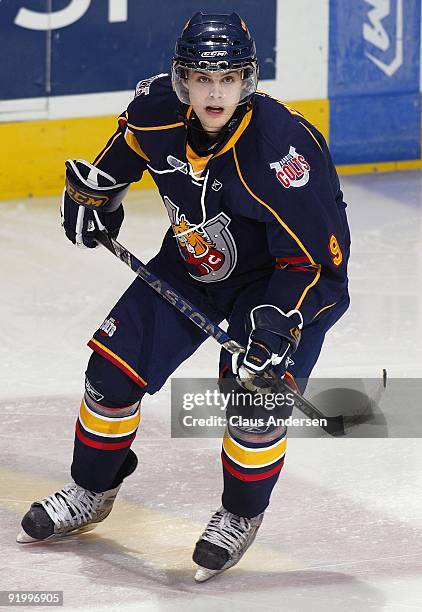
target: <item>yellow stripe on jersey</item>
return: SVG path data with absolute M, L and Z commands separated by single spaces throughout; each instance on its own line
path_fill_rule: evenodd
M 236 167 L 240 180 L 249 194 L 262 205 L 270 211 L 281 225 L 293 239 L 312 264 L 317 267 L 317 272 L 312 282 L 306 287 L 294 308 L 299 309 L 309 289 L 317 283 L 321 274 L 321 265 L 316 263 L 309 252 L 298 237 L 282 219 L 272 207 L 257 196 L 250 188 L 245 181 L 241 172 L 236 152 L 235 146 L 233 146 L 233 154 Z
M 268 209 L 292 238 L 304 253 L 312 264 L 316 266 L 318 265 L 314 260 L 311 255 L 297 236 L 281 218 L 274 209 L 256 195 L 250 188 L 245 181 L 241 172 L 237 156 L 235 147 L 233 147 L 234 160 L 240 180 L 249 194 L 262 205 Z
M 177 122 L 177 123 L 160 126 L 150 126 L 144 127 L 136 126 L 130 123 L 126 123 L 128 124 L 126 125 L 132 129 L 139 131 L 153 131 L 170 129 L 183 126 L 186 125 L 182 122 Z
M 315 128 L 321 132 L 327 142 L 329 139 L 329 124 L 330 104 L 328 99 L 289 100 L 288 102 L 280 100 L 265 92 L 258 90 L 257 93 L 264 96 L 272 99 L 287 109 L 292 116 L 306 118 Z
M 223 441 L 223 448 L 227 455 L 236 463 L 243 467 L 248 467 L 253 468 L 260 467 L 264 467 L 273 463 L 281 458 L 285 454 L 286 448 L 286 436 L 272 446 L 263 449 L 255 448 L 253 449 L 243 446 L 237 442 L 226 432 Z
M 111 148 L 116 140 L 121 136 L 121 132 L 119 130 L 119 132 L 115 134 L 111 141 L 109 145 L 104 148 L 102 152 L 95 158 L 93 165 L 96 166 L 102 160 L 105 155 Z
M 136 137 L 132 131 L 126 128 L 124 137 L 126 142 L 130 148 L 140 156 L 147 161 L 150 161 L 149 157 L 145 154 L 136 138 Z
M 292 115 L 299 116 L 304 118 L 304 115 L 294 108 L 288 104 L 279 100 L 276 100 L 285 107 Z
M 290 113 L 290 114 L 304 118 L 304 115 L 292 106 L 285 102 L 277 98 L 276 98 L 261 90 L 257 90 L 257 93 L 261 94 L 274 100 L 279 104 L 286 108 Z
M 208 162 L 211 158 L 213 154 L 206 156 L 200 156 L 196 154 L 188 143 L 186 146 L 186 156 L 193 169 L 194 173 L 198 175 L 198 177 L 201 175 Z
M 195 153 L 188 143 L 186 147 L 186 156 L 195 173 L 200 176 L 211 158 L 220 156 L 227 152 L 231 148 L 233 148 L 235 144 L 246 129 L 250 122 L 252 115 L 252 109 L 245 114 L 245 115 L 237 128 L 231 137 L 219 152 L 214 155 L 204 156 L 200 156 Z M 190 115 L 191 106 L 187 114 Z
M 233 148 L 250 123 L 252 116 L 252 109 L 247 111 L 245 115 L 237 128 L 231 137 L 224 146 L 219 152 L 215 154 L 215 157 L 222 155 L 230 149 Z
M 313 286 L 317 284 L 321 275 L 321 265 L 317 263 L 317 271 L 314 279 L 310 284 L 306 286 L 299 299 L 294 308 L 297 310 L 300 308 L 308 292 Z
M 314 316 L 312 320 L 313 320 L 320 314 L 324 311 L 334 306 L 337 302 L 330 304 L 320 309 Z
M 312 132 L 303 122 L 299 122 L 308 132 L 316 143 L 320 150 L 322 150 L 322 148 L 320 144 Z
M 81 423 L 86 430 L 92 433 L 109 437 L 117 437 L 129 435 L 135 431 L 139 425 L 140 421 L 140 412 L 139 408 L 134 415 L 118 418 L 110 418 L 95 413 L 86 406 L 84 400 L 82 400 L 79 416 Z
M 267 96 L 275 100 L 278 103 L 286 108 L 290 113 L 291 114 L 302 118 L 305 119 L 305 116 L 300 112 L 294 108 L 290 105 L 278 99 L 271 96 Z M 312 137 L 316 143 L 320 150 L 322 150 L 322 148 L 320 144 L 312 132 L 303 122 L 299 121 L 299 124 L 307 130 Z

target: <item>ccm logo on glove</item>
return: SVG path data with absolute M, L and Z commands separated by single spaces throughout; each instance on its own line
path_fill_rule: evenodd
M 99 196 L 93 197 L 92 195 L 88 194 L 76 189 L 70 184 L 68 179 L 66 179 L 66 190 L 69 195 L 74 202 L 78 204 L 82 205 L 88 208 L 95 208 L 100 207 L 106 204 L 109 200 L 109 196 Z

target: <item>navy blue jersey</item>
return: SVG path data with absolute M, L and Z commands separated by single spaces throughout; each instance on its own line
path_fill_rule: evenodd
M 134 99 L 119 119 L 119 128 L 96 159 L 95 165 L 112 175 L 119 183 L 138 181 L 145 170 L 149 170 L 156 184 L 168 213 L 171 225 L 164 239 L 162 252 L 167 253 L 171 265 L 180 268 L 179 274 L 190 283 L 230 288 L 243 287 L 252 281 L 272 274 L 261 303 L 276 305 L 286 313 L 295 308 L 301 311 L 305 324 L 342 299 L 347 292 L 347 264 L 350 242 L 344 202 L 337 174 L 324 138 L 302 115 L 264 93 L 257 93 L 237 127 L 213 155 L 198 155 L 188 143 L 186 121 L 192 112 L 191 107 L 182 107 L 173 91 L 169 75 L 160 75 L 139 83 Z

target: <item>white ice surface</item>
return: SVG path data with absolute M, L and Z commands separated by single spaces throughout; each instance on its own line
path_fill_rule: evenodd
M 0 336 L 0 404 L 5 422 L 0 434 L 0 546 L 0 589 L 64 590 L 65 609 L 166 611 L 279 610 L 304 612 L 382 610 L 392 612 L 422 610 L 422 500 L 422 453 L 419 439 L 290 439 L 286 463 L 256 542 L 238 566 L 206 584 L 194 585 L 191 554 L 196 540 L 214 508 L 218 507 L 221 487 L 218 440 L 171 440 L 169 432 L 170 386 L 143 402 L 143 425 L 134 445 L 141 467 L 125 483 L 111 516 L 94 533 L 49 545 L 19 546 L 14 541 L 21 517 L 33 500 L 43 496 L 68 481 L 74 428 L 89 349 L 84 345 L 133 276 L 129 269 L 100 248 L 94 253 L 78 250 L 65 240 L 59 225 L 57 199 L 0 202 L 1 331 Z M 350 268 L 351 309 L 329 334 L 314 376 L 379 377 L 384 367 L 391 377 L 420 377 L 422 369 L 422 237 L 421 172 L 342 178 L 353 240 Z M 157 196 L 136 191 L 128 197 L 127 217 L 120 239 L 144 261 L 158 249 L 167 221 Z M 208 340 L 192 359 L 181 366 L 175 375 L 193 377 L 216 376 L 219 346 Z

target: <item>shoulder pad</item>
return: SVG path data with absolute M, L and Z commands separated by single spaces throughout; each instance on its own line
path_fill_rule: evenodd
M 136 86 L 135 91 L 134 97 L 142 96 L 146 96 L 150 94 L 152 88 L 154 92 L 154 89 L 158 86 L 163 85 L 163 83 L 155 83 L 156 81 L 164 79 L 164 77 L 169 77 L 169 73 L 162 73 L 139 81 Z M 165 79 L 165 84 L 166 85 L 166 81 L 169 79 Z
M 161 74 L 139 82 L 136 89 L 136 95 L 128 107 L 126 117 L 128 127 L 134 130 L 167 125 L 173 125 L 181 120 L 177 113 L 180 111 L 180 103 L 172 88 L 171 79 L 168 74 Z
M 294 138 L 294 142 L 305 148 L 316 146 L 319 150 L 323 150 L 325 143 L 324 137 L 300 112 L 289 105 L 278 100 L 266 94 L 257 94 L 258 118 L 258 128 L 276 148 L 285 148 L 284 145 L 290 143 Z

